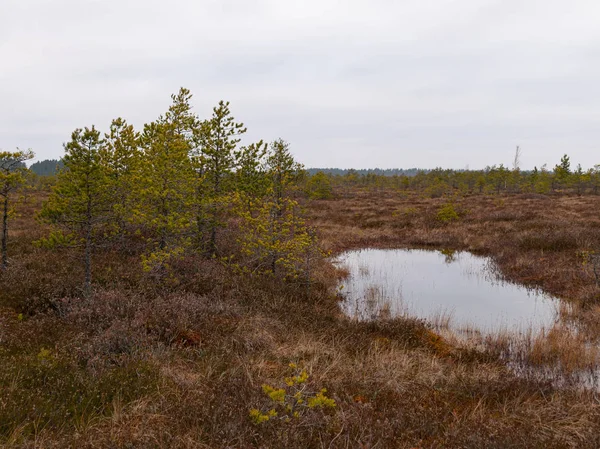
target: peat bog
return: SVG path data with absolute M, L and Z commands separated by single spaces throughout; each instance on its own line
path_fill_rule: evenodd
M 348 272 L 325 261 L 314 269 L 315 277 L 310 289 L 236 273 L 220 261 L 190 256 L 173 265 L 176 281 L 165 285 L 139 273 L 139 258 L 120 253 L 96 253 L 93 295 L 84 299 L 81 294 L 82 268 L 69 252 L 51 252 L 31 245 L 47 231 L 34 217 L 47 193 L 39 191 L 19 206 L 13 237 L 11 266 L 0 280 L 0 440 L 5 447 L 177 447 L 457 447 L 597 447 L 600 443 L 600 409 L 595 388 L 582 388 L 574 377 L 595 369 L 597 356 L 594 348 L 600 334 L 600 293 L 589 265 L 582 264 L 578 253 L 600 245 L 600 219 L 596 217 L 600 199 L 594 196 L 549 196 L 543 199 L 517 195 L 495 196 L 481 195 L 454 198 L 454 207 L 462 212 L 459 220 L 442 224 L 434 218 L 448 200 L 394 191 L 365 192 L 357 189 L 338 193 L 337 199 L 304 201 L 304 206 L 324 248 L 334 256 L 359 248 L 414 248 L 465 251 L 492 258 L 507 280 L 542 290 L 570 305 L 559 310 L 560 322 L 540 336 L 517 341 L 503 332 L 468 344 L 425 320 L 404 316 L 362 321 L 345 316 L 336 287 Z M 307 391 L 318 392 L 324 387 L 335 408 L 308 410 L 295 420 L 274 419 L 258 424 L 252 421 L 250 411 L 276 408 L 262 386 L 287 389 L 286 378 L 296 374 L 290 363 L 307 372 Z M 535 372 L 518 372 L 518 367 L 534 366 Z M 579 333 L 566 332 L 576 324 Z

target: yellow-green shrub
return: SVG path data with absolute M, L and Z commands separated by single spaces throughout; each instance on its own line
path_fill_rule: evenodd
M 250 410 L 249 415 L 252 422 L 258 425 L 271 420 L 277 418 L 284 422 L 289 422 L 293 419 L 299 419 L 303 416 L 316 410 L 333 409 L 337 406 L 335 400 L 326 396 L 327 389 L 323 388 L 316 392 L 310 390 L 308 386 L 309 382 L 309 377 L 308 372 L 304 369 L 300 369 L 295 363 L 290 363 L 290 367 L 293 373 L 292 375 L 284 379 L 285 386 L 281 388 L 274 387 L 266 384 L 262 387 L 263 391 L 270 401 L 270 408 L 265 413 L 255 408 Z

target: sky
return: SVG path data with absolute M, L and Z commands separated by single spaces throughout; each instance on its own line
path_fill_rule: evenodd
M 94 125 L 105 131 L 113 118 L 122 117 L 139 128 L 161 115 L 170 105 L 170 95 L 183 86 L 192 91 L 195 112 L 207 119 L 220 99 L 230 101 L 233 115 L 249 128 L 244 141 L 285 139 L 298 160 L 309 167 L 372 168 L 480 168 L 495 164 L 511 165 L 517 144 L 522 148 L 521 167 L 554 166 L 565 153 L 586 168 L 600 163 L 600 2 L 594 0 L 250 0 L 0 0 L 0 149 L 33 148 L 38 160 L 63 156 L 63 144 L 75 128 Z

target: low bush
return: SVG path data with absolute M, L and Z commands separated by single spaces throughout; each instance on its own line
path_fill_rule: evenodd
M 446 224 L 456 221 L 458 221 L 460 217 L 459 214 L 452 203 L 448 203 L 443 206 L 438 210 L 436 215 L 436 219 L 439 223 Z

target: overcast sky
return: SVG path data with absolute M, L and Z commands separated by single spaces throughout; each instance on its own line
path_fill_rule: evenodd
M 249 127 L 248 140 L 285 138 L 299 161 L 310 167 L 424 167 L 478 168 L 499 163 L 510 165 L 517 144 L 522 147 L 522 167 L 557 163 L 564 152 L 570 155 L 572 163 L 589 167 L 600 163 L 600 2 L 594 0 L 301 0 L 0 0 L 0 149 L 32 148 L 40 159 L 61 157 L 63 144 L 74 128 L 95 125 L 105 131 L 112 118 L 121 116 L 137 126 L 153 120 L 169 106 L 171 94 L 184 85 L 193 92 L 195 110 L 205 118 L 219 99 L 230 100 L 233 115 Z

